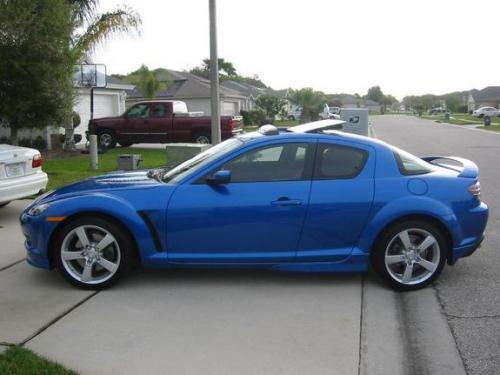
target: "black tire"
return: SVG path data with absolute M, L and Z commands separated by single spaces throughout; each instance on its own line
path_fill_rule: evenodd
M 11 201 L 7 201 L 7 202 L 0 203 L 0 208 L 7 206 L 10 202 Z
M 407 291 L 420 289 L 425 287 L 435 281 L 440 274 L 446 262 L 447 246 L 447 242 L 441 231 L 431 224 L 425 221 L 417 220 L 411 220 L 395 224 L 382 234 L 375 245 L 371 255 L 372 265 L 379 276 L 393 289 L 399 291 Z M 415 257 L 419 259 L 395 261 L 394 264 L 388 264 L 390 257 L 395 258 L 407 259 L 405 254 L 403 241 L 399 235 L 405 232 L 408 233 L 412 246 L 425 238 L 429 237 L 430 241 L 436 240 L 421 252 L 418 249 L 419 246 L 413 249 L 416 254 L 407 253 L 409 258 Z M 415 274 L 416 279 L 403 282 L 408 265 L 407 261 L 411 263 L 411 269 L 408 273 L 412 276 Z M 398 252 L 392 252 L 399 246 L 401 249 L 401 254 Z M 401 281 L 399 278 L 398 268 L 401 268 Z M 431 265 L 432 271 L 427 269 Z M 386 255 L 389 257 L 386 262 Z
M 293 115 L 289 115 L 291 116 L 288 116 L 288 120 L 295 121 L 295 117 Z
M 97 135 L 98 139 L 98 143 L 101 147 L 108 148 L 112 148 L 116 147 L 117 142 L 115 133 L 111 130 L 101 130 Z
M 483 118 L 484 116 L 484 114 L 479 114 L 479 118 Z
M 201 132 L 196 132 L 193 137 L 192 140 L 194 143 L 205 144 L 211 144 L 211 135 L 209 132 L 203 131 L 199 131 Z
M 127 147 L 129 147 L 134 144 L 131 142 L 118 142 L 119 145 L 124 148 Z
M 54 261 L 61 274 L 71 283 L 80 288 L 90 290 L 101 290 L 109 287 L 115 283 L 131 266 L 134 252 L 133 241 L 128 233 L 112 221 L 97 217 L 83 217 L 69 222 L 56 234 L 52 245 Z M 73 239 L 75 229 L 84 227 L 90 243 L 95 243 L 90 240 L 97 238 L 93 232 L 98 233 L 100 229 L 112 235 L 116 241 L 117 246 L 113 243 L 103 248 L 99 260 L 91 265 L 91 274 L 96 273 L 96 280 L 85 282 L 79 279 L 77 275 L 80 267 L 83 276 L 86 261 L 82 258 L 63 261 L 62 258 L 63 246 L 68 246 L 64 244 L 79 244 L 79 239 Z M 100 265 L 99 261 L 103 259 L 106 260 L 111 260 L 117 268 L 112 273 Z M 114 260 L 104 255 L 104 250 L 110 251 L 115 255 Z M 75 254 L 80 253 L 84 250 L 81 246 L 79 250 L 74 251 Z M 102 281 L 99 281 L 99 272 L 104 275 Z M 106 273 L 111 274 L 106 278 Z

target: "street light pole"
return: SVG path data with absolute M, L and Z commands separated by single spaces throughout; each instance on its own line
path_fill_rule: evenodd
M 220 115 L 220 111 L 219 80 L 218 54 L 217 49 L 217 36 L 216 13 L 216 0 L 209 0 L 210 28 L 210 71 L 211 93 L 211 138 L 212 144 L 217 144 L 221 142 Z

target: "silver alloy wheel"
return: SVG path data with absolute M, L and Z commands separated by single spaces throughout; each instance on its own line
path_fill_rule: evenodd
M 196 143 L 203 144 L 210 144 L 210 140 L 207 136 L 203 135 L 200 135 L 196 137 Z
M 112 135 L 108 133 L 102 133 L 101 135 L 100 133 L 99 140 L 100 144 L 105 147 L 110 147 L 111 144 L 113 139 Z
M 426 230 L 418 228 L 410 228 L 400 232 L 391 239 L 385 251 L 384 261 L 386 269 L 392 278 L 401 284 L 412 285 L 422 283 L 431 277 L 439 267 L 441 254 L 439 244 L 437 240 L 431 233 Z
M 121 252 L 117 241 L 113 235 L 104 228 L 92 225 L 83 225 L 75 228 L 66 235 L 62 243 L 61 250 L 61 261 L 66 271 L 77 281 L 87 284 L 98 284 L 110 279 L 117 271 L 119 267 L 121 258 Z

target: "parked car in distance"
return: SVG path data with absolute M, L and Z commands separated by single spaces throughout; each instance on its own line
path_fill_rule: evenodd
M 329 107 L 329 106 L 325 104 L 323 111 L 319 113 L 319 118 L 320 120 L 331 119 L 340 119 L 340 108 L 338 107 Z
M 292 121 L 299 120 L 301 119 L 302 115 L 302 110 L 300 107 L 294 106 L 288 112 L 287 118 Z
M 472 115 L 475 117 L 482 118 L 485 116 L 492 117 L 496 117 L 500 116 L 500 110 L 496 108 L 492 107 L 482 107 L 478 109 L 474 111 L 473 111 Z
M 488 207 L 480 200 L 479 170 L 472 161 L 456 157 L 435 157 L 419 158 L 386 143 L 366 137 L 326 129 L 345 123 L 337 120 L 324 120 L 290 128 L 284 132 L 271 125 L 262 126 L 259 131 L 228 139 L 172 169 L 114 173 L 92 178 L 66 186 L 39 198 L 24 210 L 20 219 L 29 261 L 33 266 L 49 269 L 56 267 L 72 283 L 87 290 L 105 288 L 117 280 L 136 259 L 146 268 L 261 268 L 282 271 L 317 272 L 347 272 L 366 271 L 370 264 L 389 285 L 398 290 L 410 290 L 424 287 L 436 279 L 446 263 L 452 265 L 460 258 L 470 255 L 480 246 L 488 217 Z
M 89 120 L 89 134 L 97 134 L 99 145 L 106 147 L 115 147 L 117 143 L 126 148 L 135 143 L 164 143 L 191 142 L 207 144 L 211 143 L 211 116 L 204 116 L 200 113 L 189 113 L 185 103 L 181 101 L 165 100 L 152 100 L 137 103 L 120 116 Z M 223 140 L 242 132 L 242 122 L 241 117 L 221 116 L 221 136 Z
M 442 107 L 434 107 L 429 110 L 429 114 L 439 114 L 444 113 L 447 111 Z
M 0 208 L 6 205 L 11 201 L 27 197 L 37 194 L 44 191 L 48 182 L 48 177 L 46 173 L 42 171 L 43 160 L 39 151 L 35 149 L 8 145 L 9 144 L 0 144 Z

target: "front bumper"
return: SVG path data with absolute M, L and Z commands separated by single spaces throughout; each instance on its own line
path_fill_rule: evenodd
M 52 267 L 49 256 L 48 249 L 48 239 L 55 228 L 57 224 L 44 221 L 46 217 L 44 214 L 37 216 L 31 216 L 24 212 L 20 218 L 21 229 L 25 239 L 24 245 L 27 252 L 27 260 L 30 265 L 40 268 L 50 269 Z

